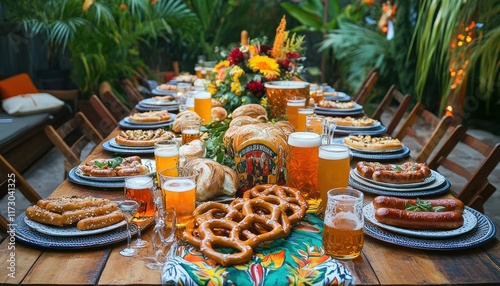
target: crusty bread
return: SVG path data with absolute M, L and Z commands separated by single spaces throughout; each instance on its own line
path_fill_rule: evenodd
M 295 132 L 295 128 L 292 123 L 288 122 L 290 121 L 283 120 L 275 123 L 275 126 L 279 127 L 283 133 L 287 136 L 292 133 Z
M 186 167 L 197 171 L 198 173 L 196 192 L 196 201 L 206 201 L 214 197 L 218 194 L 221 187 L 224 181 L 224 170 L 222 167 L 222 165 L 210 159 L 200 158 L 188 162 L 185 166 Z
M 242 115 L 232 119 L 229 125 L 230 127 L 235 126 L 241 126 L 249 124 L 256 124 L 260 121 L 252 117 L 246 115 Z
M 232 117 L 233 119 L 243 115 L 249 116 L 253 118 L 260 118 L 264 116 L 267 118 L 267 112 L 264 107 L 259 104 L 245 104 L 247 105 L 242 105 L 234 110 L 232 113 Z
M 211 112 L 212 122 L 217 121 L 223 121 L 227 118 L 228 114 L 225 108 L 221 107 L 212 107 Z
M 188 143 L 181 146 L 180 145 L 179 152 L 179 156 L 181 157 L 185 157 L 187 161 L 190 161 L 197 158 L 201 158 L 204 156 L 205 152 L 205 148 L 204 144 L 201 140 L 197 139 Z
M 236 173 L 229 167 L 224 165 L 221 166 L 224 170 L 224 180 L 221 191 L 221 194 L 229 196 L 233 196 L 236 194 L 237 188 L 237 182 L 238 182 Z
M 195 112 L 190 110 L 186 110 L 177 114 L 177 116 L 172 125 L 172 131 L 176 132 L 177 133 L 181 133 L 181 127 L 184 122 L 190 120 L 194 120 L 202 122 L 201 121 L 201 117 Z

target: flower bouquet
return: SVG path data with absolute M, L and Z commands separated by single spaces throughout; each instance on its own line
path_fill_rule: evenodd
M 266 39 L 252 39 L 249 44 L 244 43 L 238 48 L 233 49 L 229 54 L 228 59 L 219 62 L 214 68 L 215 80 L 208 85 L 208 91 L 223 104 L 227 111 L 231 112 L 236 108 L 244 104 L 255 103 L 259 103 L 267 108 L 266 95 L 264 83 L 270 81 L 300 79 L 299 74 L 303 67 L 302 63 L 305 59 L 302 55 L 304 51 L 303 45 L 304 41 L 304 36 L 298 36 L 294 33 L 290 35 L 288 31 L 285 31 L 286 23 L 286 18 L 283 17 L 276 31 L 276 35 L 274 41 L 273 46 L 266 45 Z

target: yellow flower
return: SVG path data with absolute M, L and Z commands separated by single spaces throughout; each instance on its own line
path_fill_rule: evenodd
M 239 81 L 235 81 L 237 82 L 232 82 L 231 85 L 231 91 L 235 93 L 236 95 L 240 96 L 241 94 L 241 83 L 240 85 Z
M 231 65 L 230 64 L 229 60 L 224 60 L 220 62 L 214 67 L 214 70 L 218 71 L 219 70 L 223 68 L 227 68 Z
M 255 72 L 259 72 L 265 76 L 269 74 L 272 74 L 276 76 L 279 76 L 280 72 L 279 71 L 279 65 L 276 60 L 267 56 L 262 56 L 258 55 L 249 59 L 248 64 L 249 67 Z
M 211 83 L 207 85 L 207 91 L 211 93 L 213 95 L 215 95 L 217 93 L 217 89 L 215 84 L 213 83 Z
M 230 74 L 233 75 L 235 81 L 236 81 L 245 73 L 243 69 L 242 69 L 238 66 L 234 66 L 231 71 Z

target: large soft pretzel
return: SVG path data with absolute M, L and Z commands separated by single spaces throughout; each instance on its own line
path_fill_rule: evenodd
M 263 243 L 284 237 L 289 234 L 292 224 L 302 219 L 308 208 L 307 202 L 297 189 L 274 185 L 260 185 L 246 192 L 244 198 L 236 199 L 229 205 L 216 202 L 206 202 L 198 206 L 194 211 L 195 219 L 187 225 L 183 235 L 184 239 L 191 244 L 200 248 L 203 253 L 217 262 L 224 266 L 244 263 L 250 259 L 253 253 L 252 249 Z M 216 248 L 229 248 L 234 249 L 234 253 L 227 254 L 217 251 Z

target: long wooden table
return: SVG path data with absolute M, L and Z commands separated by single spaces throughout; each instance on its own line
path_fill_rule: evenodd
M 500 242 L 495 238 L 491 241 L 478 247 L 464 250 L 444 251 L 419 250 L 386 243 L 367 236 L 361 257 L 343 262 L 353 274 L 357 285 L 441 285 L 500 284 Z M 1 274 L 0 282 L 12 284 L 46 284 L 111 285 L 148 285 L 160 284 L 160 272 L 148 269 L 145 265 L 143 258 L 152 255 L 151 247 L 140 250 L 138 256 L 131 258 L 122 256 L 117 252 L 125 246 L 125 242 L 99 248 L 76 250 L 58 250 L 38 248 L 25 245 L 20 242 L 15 243 L 15 249 L 9 248 L 9 239 L 4 239 L 0 248 Z M 78 195 L 89 195 L 114 199 L 120 198 L 123 194 L 123 190 L 103 190 L 75 184 L 66 179 L 50 196 L 55 197 Z M 110 153 L 97 146 L 87 159 L 111 157 Z M 6 271 L 12 253 L 15 253 L 15 277 L 7 276 L 10 271 Z M 144 239 L 150 239 L 151 229 L 143 233 Z M 364 196 L 366 201 L 371 201 L 374 196 L 368 193 Z M 105 140 L 115 137 L 117 129 Z

